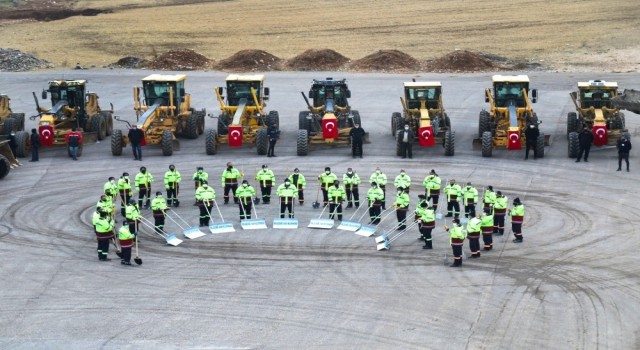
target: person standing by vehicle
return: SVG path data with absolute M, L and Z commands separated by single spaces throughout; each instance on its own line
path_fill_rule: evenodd
M 577 157 L 575 162 L 580 162 L 580 161 L 584 153 L 584 161 L 588 163 L 588 158 L 591 146 L 594 140 L 594 137 L 591 131 L 585 126 L 578 136 L 579 145 L 579 149 Z
M 30 140 L 31 144 L 32 158 L 29 162 L 35 162 L 39 161 L 39 149 L 41 144 L 40 137 L 37 132 L 37 131 L 34 127 L 31 131 Z
M 301 173 L 300 172 L 298 168 L 295 168 L 293 173 L 288 177 L 291 183 L 292 184 L 297 188 L 298 200 L 300 205 L 303 205 L 304 201 L 304 190 L 306 187 L 306 180 L 303 174 Z
M 273 171 L 264 163 L 261 170 L 257 172 L 256 177 L 255 175 L 255 180 L 259 182 L 261 192 L 262 200 L 264 204 L 269 204 L 271 196 L 271 190 L 275 182 L 275 177 Z
M 623 134 L 618 141 L 616 146 L 618 150 L 618 167 L 617 171 L 621 171 L 622 160 L 625 160 L 627 172 L 629 172 L 629 154 L 632 147 L 631 143 Z
M 66 140 L 68 147 L 69 151 L 69 155 L 73 160 L 77 160 L 78 153 L 78 149 L 79 147 L 82 143 L 83 138 L 82 137 L 82 133 L 78 132 L 76 128 L 74 127 L 71 132 L 66 135 Z
M 277 157 L 274 153 L 275 146 L 277 141 L 279 137 L 279 131 L 276 126 L 277 125 L 273 124 L 268 127 L 267 135 L 269 140 L 269 143 L 267 155 L 269 157 Z
M 404 129 L 399 132 L 397 136 L 399 137 L 400 147 L 400 152 L 403 159 L 407 158 L 412 159 L 412 148 L 414 140 L 414 136 L 412 131 L 410 129 L 409 124 L 405 124 Z
M 359 155 L 359 158 L 363 158 L 363 140 L 365 133 L 364 129 L 362 129 L 358 123 L 354 123 L 354 127 L 350 130 L 349 135 L 351 141 L 352 151 L 352 157 L 355 158 Z
M 358 186 L 361 181 L 359 175 L 352 170 L 352 168 L 348 168 L 346 174 L 343 175 L 343 183 L 345 187 L 347 202 L 347 208 L 352 208 L 354 204 L 356 208 L 359 208 L 359 193 Z
M 539 136 L 539 131 L 538 127 L 534 124 L 530 124 L 528 128 L 525 130 L 526 146 L 525 156 L 525 160 L 528 159 L 530 149 L 533 149 L 534 160 L 538 158 L 537 149 L 537 140 Z
M 142 130 L 138 128 L 136 124 L 133 124 L 131 128 L 128 133 L 128 138 L 131 144 L 134 157 L 134 160 L 142 161 L 142 148 L 141 148 L 144 138 L 144 134 Z

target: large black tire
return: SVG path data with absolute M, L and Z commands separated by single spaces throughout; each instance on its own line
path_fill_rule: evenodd
M 16 157 L 20 157 L 23 158 L 28 156 L 31 151 L 30 136 L 28 132 L 22 131 L 18 131 L 15 135 L 17 145 L 16 150 Z
M 201 111 L 196 112 L 196 113 L 198 117 L 198 135 L 202 135 L 204 133 L 205 127 L 205 123 L 206 109 L 203 108 Z
M 491 132 L 489 131 L 485 131 L 482 135 L 482 157 L 490 157 L 492 156 L 493 144 L 493 137 Z
M 228 126 L 226 122 L 225 116 L 224 114 L 220 114 L 218 118 L 217 127 L 217 134 L 220 135 L 227 135 L 228 133 Z
M 215 155 L 217 152 L 217 131 L 213 129 L 208 129 L 206 135 L 205 140 L 206 154 L 209 155 Z
M 111 136 L 111 147 L 112 155 L 117 156 L 121 156 L 123 151 L 124 143 L 123 139 L 122 130 L 116 129 L 118 130 L 113 130 L 113 132 Z
M 23 113 L 11 113 L 10 118 L 14 119 L 14 127 L 15 127 L 14 131 L 24 131 L 25 121 L 25 114 Z
M 401 115 L 400 118 L 396 118 L 394 121 L 395 125 L 395 129 L 394 138 L 397 137 L 397 132 L 403 130 L 405 121 L 403 117 Z
M 452 130 L 447 130 L 445 133 L 444 148 L 444 155 L 447 156 L 454 156 L 455 150 L 455 132 L 451 131 Z
M 538 158 L 542 158 L 544 157 L 545 147 L 545 137 L 544 133 L 540 132 L 538 137 L 536 141 L 536 148 L 537 156 Z
M 619 116 L 614 116 L 611 121 L 610 128 L 612 130 L 620 130 L 624 128 L 622 118 L 618 115 Z
M 579 144 L 578 133 L 576 132 L 570 132 L 568 136 L 568 157 L 571 158 L 576 158 L 578 154 L 579 150 Z
M 402 119 L 402 117 L 401 113 L 397 112 L 393 112 L 391 118 L 391 135 L 395 138 L 396 135 L 398 122 L 397 121 Z
M 2 132 L 3 135 L 9 135 L 13 131 L 16 121 L 12 118 L 9 118 L 5 119 Z
M 447 113 L 444 113 L 444 126 L 448 129 L 446 130 L 451 130 L 451 122 L 449 117 Z
M 577 132 L 579 127 L 579 120 L 577 116 L 577 113 L 573 112 L 569 112 L 567 115 L 567 140 L 568 138 L 570 133 L 573 132 Z
M 269 140 L 268 142 L 267 128 L 262 128 L 258 130 L 256 137 L 256 142 L 257 154 L 260 155 L 267 155 L 268 145 Z
M 298 130 L 303 129 L 309 131 L 310 129 L 310 121 L 308 118 L 308 117 L 310 113 L 309 111 L 300 111 L 299 114 L 299 125 Z
M 161 144 L 162 152 L 163 156 L 171 156 L 173 153 L 173 133 L 169 130 L 164 130 L 162 134 L 161 140 Z
M 8 159 L 2 155 L 0 155 L 0 179 L 4 178 L 5 177 L 9 174 L 11 167 L 10 163 Z
M 197 139 L 199 135 L 198 132 L 198 116 L 193 113 L 187 118 L 186 125 L 186 131 L 185 129 L 183 135 L 189 139 Z
M 298 130 L 297 139 L 297 155 L 300 156 L 304 156 L 308 155 L 309 151 L 309 141 L 308 130 L 304 129 L 300 129 Z
M 398 130 L 396 133 L 396 155 L 398 156 L 402 156 L 402 150 L 400 132 L 401 134 L 402 130 Z
M 490 120 L 490 113 L 484 110 L 480 112 L 479 117 L 479 138 L 482 138 L 483 133 L 489 131 L 491 131 Z
M 106 129 L 106 136 L 108 136 L 112 135 L 113 131 L 113 119 L 112 112 L 108 111 L 101 111 L 100 114 L 104 120 L 105 121 Z
M 97 138 L 99 141 L 103 140 L 106 136 L 106 128 L 107 130 L 106 124 L 104 118 L 100 115 L 95 115 L 90 118 L 91 123 L 91 127 L 90 131 L 96 132 Z
M 267 126 L 275 125 L 278 129 L 279 125 L 279 113 L 276 111 L 270 111 L 267 117 Z
M 362 128 L 360 113 L 359 115 L 359 111 L 355 110 L 353 110 L 352 113 L 351 125 L 348 127 L 354 127 L 355 124 L 359 124 Z

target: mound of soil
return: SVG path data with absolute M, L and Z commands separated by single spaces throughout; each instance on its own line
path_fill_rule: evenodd
M 16 49 L 4 48 L 0 48 L 0 71 L 13 72 L 18 72 L 27 71 L 40 68 L 51 68 L 52 66 L 49 62 L 40 59 L 30 54 L 24 53 Z
M 148 60 L 136 57 L 131 56 L 127 56 L 120 59 L 116 62 L 107 66 L 111 68 L 116 68 L 135 69 L 144 68 L 148 66 L 149 62 Z
M 363 71 L 403 72 L 408 71 L 415 71 L 420 69 L 420 64 L 418 60 L 403 52 L 396 50 L 381 50 L 351 63 L 350 68 L 354 70 Z
M 504 57 L 495 56 L 464 50 L 456 50 L 436 59 L 426 62 L 425 66 L 425 70 L 431 72 L 480 72 L 487 71 L 502 70 L 506 68 L 502 63 L 506 63 Z
M 190 49 L 179 49 L 177 50 L 170 50 L 160 55 L 149 63 L 147 67 L 152 69 L 163 70 L 175 70 L 179 71 L 190 70 L 208 69 L 211 65 L 212 61 L 204 56 Z
M 307 71 L 336 70 L 340 68 L 350 61 L 348 58 L 333 50 L 329 49 L 310 49 L 287 61 L 285 67 L 292 70 Z
M 216 69 L 223 70 L 254 71 L 266 71 L 279 69 L 283 60 L 263 50 L 241 50 L 228 58 L 220 61 L 216 67 Z

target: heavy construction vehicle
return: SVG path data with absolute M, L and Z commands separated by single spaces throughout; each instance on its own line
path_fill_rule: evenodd
M 99 105 L 97 93 L 86 91 L 87 80 L 56 80 L 48 82 L 48 89 L 42 91 L 42 99 L 47 100 L 47 92 L 51 93 L 51 109 L 41 107 L 34 91 L 33 94 L 38 114 L 29 118 L 34 119 L 39 118 L 38 129 L 42 147 L 59 146 L 66 146 L 66 135 L 74 128 L 83 133 L 83 143 L 88 143 L 103 139 L 112 133 L 113 123 L 113 104 L 110 110 L 102 110 Z M 18 138 L 18 156 L 27 156 L 21 144 L 22 140 Z M 82 143 L 78 149 L 78 156 L 82 155 L 83 145 Z
M 195 139 L 204 132 L 204 118 L 206 114 L 206 109 L 196 111 L 191 105 L 191 95 L 185 92 L 186 74 L 172 75 L 152 74 L 142 79 L 142 91 L 143 97 L 141 102 L 141 87 L 134 87 L 133 91 L 134 101 L 134 109 L 136 113 L 136 124 L 144 133 L 144 141 L 146 145 L 160 145 L 164 156 L 171 156 L 174 150 L 179 150 L 179 143 L 176 137 L 185 137 L 189 139 Z M 118 156 L 122 154 L 123 147 L 130 143 L 127 136 L 120 130 L 114 130 L 111 140 L 111 150 L 113 155 Z M 125 122 L 130 128 L 132 123 L 116 118 L 117 120 Z
M 407 123 L 415 136 L 415 139 L 421 147 L 431 147 L 439 143 L 444 147 L 444 156 L 454 156 L 454 151 L 455 133 L 451 129 L 451 124 L 450 119 L 445 111 L 442 99 L 442 87 L 441 82 L 404 82 L 404 96 L 400 98 L 403 109 L 403 113 L 397 112 L 392 113 L 391 120 L 391 133 L 396 139 L 396 155 L 401 156 L 401 139 L 397 136 L 403 129 Z
M 324 80 L 313 80 L 308 96 L 301 92 L 303 98 L 308 106 L 308 110 L 299 112 L 299 126 L 297 138 L 297 155 L 308 155 L 310 146 L 322 144 L 334 146 L 338 145 L 342 146 L 350 144 L 349 132 L 356 123 L 361 125 L 361 118 L 358 110 L 352 110 L 348 102 L 351 94 L 345 79 L 337 80 L 328 77 Z M 368 143 L 368 134 L 365 135 L 363 142 Z M 312 104 L 308 100 L 312 98 Z
M 14 132 L 24 131 L 25 115 L 24 113 L 13 113 L 13 112 L 10 106 L 10 98 L 4 94 L 0 94 L 0 134 L 4 135 L 8 135 Z
M 541 123 L 533 109 L 531 104 L 537 102 L 538 94 L 536 89 L 531 89 L 531 99 L 529 95 L 529 77 L 525 75 L 507 76 L 495 74 L 492 78 L 493 89 L 489 88 L 485 89 L 485 102 L 490 103 L 490 109 L 481 111 L 479 115 L 479 138 L 473 140 L 474 149 L 481 148 L 483 157 L 492 157 L 493 147 L 504 147 L 508 150 L 520 150 L 526 143 L 525 129 L 530 125 L 537 125 Z M 537 157 L 544 157 L 544 146 L 548 144 L 548 139 L 541 131 L 536 143 Z
M 11 169 L 20 165 L 20 164 L 15 157 L 9 145 L 9 140 L 4 140 L 0 139 L 0 179 L 2 179 L 8 175 Z
M 579 146 L 578 133 L 586 127 L 590 129 L 594 137 L 593 145 L 598 146 L 611 145 L 615 145 L 622 132 L 625 132 L 625 116 L 619 109 L 613 105 L 612 99 L 618 95 L 618 84 L 615 82 L 608 82 L 601 80 L 592 80 L 587 82 L 578 82 L 578 90 L 574 91 L 569 94 L 576 108 L 576 112 L 568 112 L 567 119 L 568 156 L 572 158 L 576 158 L 579 151 Z
M 269 97 L 269 88 L 264 86 L 265 75 L 245 75 L 231 74 L 226 79 L 226 103 L 223 95 L 224 87 L 218 87 L 215 91 L 217 99 L 220 104 L 221 113 L 218 117 L 217 130 L 211 129 L 206 132 L 206 154 L 211 155 L 217 154 L 218 144 L 227 144 L 232 147 L 239 147 L 244 144 L 255 145 L 258 155 L 266 155 L 268 148 L 268 141 L 267 128 L 272 125 L 279 127 L 279 115 L 277 111 L 265 112 L 266 102 Z

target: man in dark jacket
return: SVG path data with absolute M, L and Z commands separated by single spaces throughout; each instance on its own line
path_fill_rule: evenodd
M 142 153 L 141 148 L 142 142 L 144 138 L 144 134 L 142 130 L 138 128 L 136 124 L 133 124 L 131 128 L 128 133 L 128 138 L 132 146 L 133 153 L 134 157 L 134 160 L 138 160 L 142 161 Z
M 617 171 L 621 171 L 621 166 L 623 158 L 624 159 L 626 163 L 626 169 L 628 173 L 629 171 L 629 154 L 632 147 L 631 143 L 630 142 L 625 136 L 621 136 L 617 143 L 618 155 L 618 167 Z
M 399 137 L 401 155 L 403 159 L 408 158 L 412 159 L 412 147 L 414 140 L 414 135 L 408 124 L 405 124 L 404 129 L 399 132 L 397 137 Z
M 39 148 L 41 144 L 40 137 L 35 128 L 33 128 L 30 137 L 32 154 L 32 158 L 29 162 L 34 162 L 39 161 Z
M 577 157 L 576 162 L 581 162 L 579 161 L 584 153 L 584 161 L 588 163 L 588 158 L 591 146 L 593 142 L 594 137 L 591 131 L 585 126 L 578 136 L 579 144 L 579 151 Z
M 279 132 L 276 126 L 277 125 L 270 125 L 268 129 L 267 134 L 269 141 L 269 143 L 267 155 L 269 157 L 277 157 L 274 153 L 275 145 L 279 136 Z
M 534 159 L 537 159 L 538 156 L 537 151 L 537 141 L 539 134 L 539 130 L 536 124 L 530 124 L 528 128 L 525 131 L 526 143 L 525 160 L 528 159 L 530 149 L 533 149 Z
M 350 131 L 349 135 L 351 140 L 352 152 L 352 157 L 355 158 L 358 156 L 361 158 L 363 157 L 363 140 L 365 132 L 360 126 L 357 122 Z

